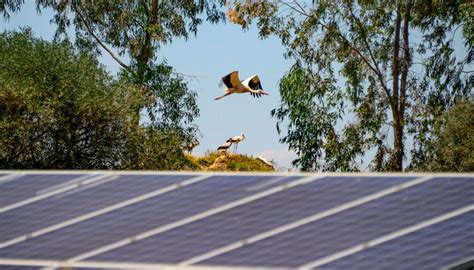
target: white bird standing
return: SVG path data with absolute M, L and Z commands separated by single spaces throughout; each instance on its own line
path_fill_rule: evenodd
M 219 146 L 217 150 L 220 152 L 227 152 L 227 150 L 231 147 L 232 143 L 232 142 L 230 139 L 225 142 L 227 143 L 225 143 L 220 146 Z
M 249 93 L 253 96 L 258 98 L 264 95 L 268 95 L 268 93 L 263 90 L 258 76 L 254 75 L 242 81 L 241 82 L 238 75 L 238 71 L 234 71 L 229 74 L 223 77 L 220 83 L 221 86 L 223 84 L 228 88 L 224 90 L 225 95 L 220 96 L 215 98 L 216 101 L 228 95 L 235 93 Z
M 187 153 L 191 153 L 194 148 L 200 144 L 200 143 L 196 138 L 195 140 L 185 146 L 184 147 L 185 150 L 189 152 Z
M 245 139 L 245 136 L 242 132 L 239 136 L 235 136 L 228 139 L 235 145 L 234 153 L 235 152 L 237 151 L 238 144 Z

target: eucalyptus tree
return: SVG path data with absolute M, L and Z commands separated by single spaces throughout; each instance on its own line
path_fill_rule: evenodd
M 403 171 L 407 137 L 413 136 L 412 159 L 415 164 L 426 157 L 425 142 L 431 139 L 434 120 L 457 100 L 470 99 L 474 85 L 472 62 L 474 58 L 473 21 L 474 5 L 468 1 L 418 1 L 414 0 L 380 1 L 262 1 L 234 1 L 228 5 L 227 18 L 245 29 L 255 20 L 261 37 L 278 36 L 287 50 L 284 56 L 296 62 L 280 81 L 281 106 L 273 110 L 272 114 L 277 120 L 278 133 L 287 133 L 280 139 L 299 155 L 293 164 L 301 166 L 303 170 L 332 170 L 349 171 L 362 169 L 357 160 L 367 153 L 375 153 L 369 169 Z M 455 48 L 459 40 L 463 40 L 465 52 L 461 52 L 462 57 L 456 54 Z
M 171 43 L 174 39 L 181 38 L 188 39 L 190 35 L 197 34 L 198 28 L 203 22 L 217 23 L 225 20 L 224 12 L 220 8 L 226 0 L 167 1 L 155 0 L 114 0 L 110 1 L 88 0 L 36 0 L 36 5 L 38 12 L 51 7 L 54 11 L 53 21 L 57 26 L 55 38 L 58 42 L 66 38 L 71 25 L 75 31 L 75 46 L 90 54 L 99 54 L 103 52 L 110 55 L 122 68 L 121 76 L 138 85 L 143 98 L 137 109 L 135 121 L 138 125 L 140 111 L 146 108 L 153 123 L 162 126 L 168 123 L 173 123 L 173 127 L 180 130 L 180 133 L 193 135 L 197 128 L 193 123 L 194 118 L 199 115 L 199 109 L 196 103 L 196 92 L 188 87 L 186 77 L 176 71 L 164 61 L 160 60 L 159 50 L 162 45 Z M 14 12 L 21 12 L 24 0 L 4 0 L 0 6 L 0 10 L 6 19 Z

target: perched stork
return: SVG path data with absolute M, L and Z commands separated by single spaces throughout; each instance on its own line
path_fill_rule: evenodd
M 249 93 L 253 96 L 258 98 L 264 95 L 268 95 L 268 93 L 263 90 L 258 76 L 254 75 L 242 81 L 241 82 L 238 75 L 238 71 L 234 71 L 229 74 L 223 77 L 219 85 L 225 84 L 226 88 L 224 91 L 225 94 L 221 96 L 215 98 L 216 101 L 228 95 L 235 93 Z
M 242 132 L 239 136 L 235 136 L 228 139 L 235 145 L 234 153 L 235 152 L 237 151 L 238 144 L 245 139 L 245 136 Z
M 200 144 L 200 143 L 197 139 L 193 141 L 185 146 L 184 145 L 184 150 L 188 151 L 188 153 L 191 153 L 194 148 Z
M 265 164 L 273 168 L 274 166 L 273 162 L 269 161 L 263 157 L 259 156 L 257 156 L 257 159 L 261 161 Z
M 220 146 L 219 146 L 217 150 L 220 152 L 224 152 L 227 153 L 227 150 L 231 147 L 232 143 L 232 142 L 230 139 L 225 142 L 227 143 L 225 143 Z

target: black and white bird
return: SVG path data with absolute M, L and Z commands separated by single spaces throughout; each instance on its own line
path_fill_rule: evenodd
M 184 145 L 184 150 L 188 151 L 188 153 L 191 153 L 194 148 L 200 144 L 200 143 L 196 138 L 195 140 L 185 146 Z
M 242 81 L 241 82 L 239 78 L 238 71 L 234 71 L 229 74 L 223 77 L 219 85 L 225 85 L 226 89 L 224 91 L 225 94 L 221 96 L 215 98 L 216 101 L 226 96 L 230 95 L 234 93 L 249 93 L 253 96 L 258 98 L 264 95 L 268 95 L 268 93 L 263 90 L 259 77 L 256 74 Z
M 238 151 L 237 150 L 238 144 L 245 139 L 245 136 L 242 132 L 240 135 L 229 138 L 229 139 L 235 146 L 234 152 Z
M 269 161 L 263 157 L 259 156 L 257 156 L 257 159 L 261 161 L 265 164 L 273 168 L 274 166 L 273 162 Z
M 227 143 L 225 143 L 220 146 L 219 146 L 217 150 L 220 152 L 227 152 L 227 150 L 231 147 L 232 143 L 232 142 L 230 139 L 225 142 Z

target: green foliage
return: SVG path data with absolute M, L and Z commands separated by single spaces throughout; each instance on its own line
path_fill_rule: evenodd
M 180 149 L 185 135 L 173 126 L 159 128 L 152 125 L 144 127 L 135 125 L 136 107 L 143 100 L 139 89 L 123 80 L 117 80 L 107 74 L 94 58 L 84 54 L 76 53 L 71 44 L 66 42 L 58 43 L 50 43 L 33 37 L 29 29 L 19 33 L 6 32 L 0 35 L 0 168 L 31 169 L 180 169 L 193 168 Z
M 120 167 L 124 169 L 141 170 L 194 170 L 198 167 L 189 159 L 188 159 L 180 148 L 182 144 L 183 135 L 176 133 L 176 131 L 171 129 L 167 130 L 162 128 L 158 129 L 153 127 L 142 127 L 131 134 L 128 143 L 127 152 L 124 161 L 127 162 Z
M 194 122 L 195 117 L 199 116 L 199 109 L 196 102 L 197 96 L 196 92 L 189 88 L 185 80 L 181 75 L 174 73 L 174 69 L 165 62 L 158 65 L 151 65 L 151 69 L 146 73 L 147 81 L 146 86 L 149 90 L 147 93 L 151 96 L 150 101 L 146 106 L 148 112 L 149 118 L 154 126 L 165 129 L 171 129 L 182 134 L 182 136 L 187 137 L 189 143 L 194 137 L 198 129 Z
M 225 20 L 224 13 L 218 9 L 226 1 L 220 0 L 200 1 L 161 1 L 157 0 L 143 1 L 82 1 L 73 0 L 69 1 L 42 1 L 54 9 L 57 13 L 54 19 L 58 27 L 57 35 L 64 35 L 69 24 L 73 23 L 76 27 L 77 45 L 87 51 L 99 48 L 99 40 L 117 49 L 120 55 L 128 54 L 130 58 L 138 64 L 147 65 L 154 57 L 160 45 L 170 43 L 176 38 L 188 38 L 190 34 L 196 34 L 199 26 L 205 20 L 214 23 Z
M 420 171 L 439 171 L 462 172 L 474 172 L 474 102 L 470 101 L 465 101 L 457 104 L 452 107 L 446 112 L 435 122 L 435 126 L 433 136 L 427 146 L 427 158 L 412 169 Z
M 280 81 L 281 106 L 271 112 L 277 120 L 277 131 L 283 135 L 281 140 L 299 155 L 293 163 L 305 170 L 353 171 L 360 169 L 357 160 L 370 152 L 377 153 L 368 168 L 378 171 L 402 170 L 407 133 L 414 138 L 416 156 L 422 156 L 427 141 L 421 141 L 433 132 L 433 121 L 459 98 L 466 99 L 474 85 L 474 75 L 467 69 L 472 63 L 472 25 L 466 25 L 471 19 L 466 16 L 466 6 L 472 11 L 472 6 L 466 1 L 451 1 L 440 3 L 433 1 L 391 1 L 387 2 L 367 1 L 289 1 L 234 1 L 229 7 L 228 18 L 246 29 L 256 19 L 262 39 L 272 35 L 278 36 L 287 50 L 285 56 L 294 60 L 295 64 Z M 462 26 L 468 53 L 463 59 L 457 59 L 454 50 L 454 32 Z
M 224 14 L 219 8 L 224 4 L 224 0 L 200 1 L 161 1 L 157 0 L 143 1 L 90 1 L 68 0 L 61 1 L 37 0 L 36 4 L 38 12 L 46 8 L 52 8 L 55 13 L 53 20 L 57 26 L 55 41 L 66 40 L 71 25 L 75 27 L 75 46 L 85 54 L 98 55 L 104 51 L 112 56 L 123 69 L 121 75 L 126 81 L 139 87 L 142 100 L 136 104 L 134 122 L 138 126 L 141 110 L 146 109 L 154 128 L 168 128 L 172 125 L 176 132 L 182 134 L 187 141 L 192 141 L 197 134 L 197 128 L 193 123 L 195 117 L 199 116 L 199 110 L 196 104 L 196 92 L 189 88 L 183 76 L 176 73 L 172 67 L 158 60 L 158 53 L 161 45 L 170 43 L 176 38 L 182 38 L 186 39 L 192 34 L 196 34 L 199 26 L 205 19 L 213 24 L 225 20 Z M 23 0 L 5 0 L 0 5 L 0 10 L 6 19 L 13 12 L 19 11 L 23 4 Z M 130 60 L 129 64 L 121 58 L 126 55 Z
M 123 132 L 129 128 L 130 122 L 128 118 L 137 99 L 133 89 L 114 81 L 98 64 L 96 60 L 84 55 L 76 54 L 69 43 L 53 44 L 34 38 L 29 30 L 19 33 L 4 33 L 0 35 L 0 123 L 1 137 L 0 146 L 1 158 L 0 163 L 3 168 L 103 168 L 117 167 L 117 156 L 123 155 L 125 140 Z

